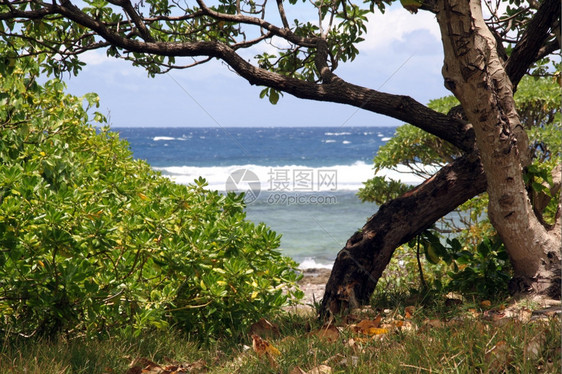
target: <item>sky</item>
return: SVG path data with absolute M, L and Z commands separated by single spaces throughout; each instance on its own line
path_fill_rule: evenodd
M 263 87 L 253 86 L 226 67 L 223 63 L 216 61 L 185 70 L 177 70 L 150 79 L 141 67 L 133 67 L 130 62 L 106 57 L 104 50 L 86 52 L 81 59 L 88 65 L 75 77 L 65 77 L 69 93 L 80 96 L 89 92 L 96 92 L 100 97 L 100 112 L 107 115 L 111 127 L 218 127 L 329 126 L 397 126 L 403 124 L 397 120 L 346 105 L 303 100 L 285 93 L 276 106 L 258 97 Z M 444 88 L 441 72 L 443 55 L 438 26 L 434 15 L 427 12 L 411 14 L 398 4 L 388 8 L 384 15 L 379 12 L 369 15 L 368 32 L 364 41 L 358 45 L 359 55 L 353 62 L 341 64 L 335 72 L 348 82 L 394 94 L 409 95 L 425 105 L 429 100 L 451 94 Z

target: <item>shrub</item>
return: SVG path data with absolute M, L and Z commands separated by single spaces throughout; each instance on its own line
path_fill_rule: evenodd
M 98 97 L 90 93 L 81 99 L 64 93 L 64 84 L 54 79 L 40 86 L 33 77 L 36 67 L 30 60 L 0 65 L 0 297 L 1 329 L 23 335 L 67 333 L 94 333 L 114 328 L 141 329 L 177 324 L 188 332 L 202 335 L 235 334 L 237 329 L 260 317 L 277 311 L 300 294 L 297 289 L 285 290 L 296 283 L 295 263 L 275 250 L 281 238 L 263 224 L 253 224 L 245 219 L 243 197 L 231 193 L 227 195 L 205 189 L 203 178 L 188 186 L 177 185 L 153 171 L 147 163 L 133 159 L 127 144 L 106 128 L 99 130 L 89 124 L 89 108 L 97 105 Z M 103 121 L 103 116 L 94 112 L 94 120 Z

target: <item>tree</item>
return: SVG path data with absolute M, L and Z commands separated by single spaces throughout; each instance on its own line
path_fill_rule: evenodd
M 508 282 L 512 276 L 512 268 L 503 244 L 487 218 L 488 195 L 484 193 L 467 201 L 427 230 L 418 235 L 400 249 L 401 259 L 409 259 L 413 267 L 417 259 L 419 269 L 419 253 L 423 252 L 428 263 L 438 265 L 428 280 L 434 280 L 429 284 L 420 273 L 421 286 L 425 288 L 431 285 L 439 289 L 446 289 L 474 294 L 488 298 L 504 296 L 508 289 Z M 548 180 L 552 170 L 562 161 L 561 155 L 556 153 L 561 144 L 560 105 L 561 94 L 559 84 L 553 79 L 545 77 L 540 78 L 527 76 L 522 79 L 514 96 L 518 113 L 529 130 L 529 139 L 536 154 L 525 176 L 538 218 L 549 224 L 553 224 L 558 202 L 545 184 L 554 185 L 554 181 Z M 427 178 L 431 176 L 431 171 L 443 166 L 459 155 L 459 151 L 446 142 L 411 125 L 404 125 L 397 128 L 394 136 L 379 149 L 374 159 L 375 169 L 388 168 L 398 171 L 404 166 L 421 177 Z M 358 194 L 363 201 L 370 201 L 381 204 L 406 192 L 413 187 L 385 177 L 376 176 L 366 182 Z M 446 113 L 459 103 L 453 95 L 428 102 L 430 108 Z
M 491 16 L 485 21 L 480 1 L 426 0 L 407 4 L 410 11 L 424 10 L 436 14 L 441 31 L 445 55 L 443 74 L 447 86 L 462 104 L 445 116 L 406 96 L 389 94 L 346 82 L 335 74 L 339 63 L 353 60 L 358 52 L 356 46 L 366 29 L 366 16 L 369 12 L 384 11 L 392 0 L 371 0 L 366 9 L 350 1 L 317 1 L 312 4 L 318 12 L 318 23 L 289 21 L 285 6 L 299 6 L 296 0 L 276 1 L 276 17 L 266 17 L 267 3 L 258 4 L 251 0 L 219 0 L 213 7 L 201 0 L 194 5 L 165 0 L 148 0 L 134 4 L 128 0 L 88 0 L 81 7 L 68 0 L 45 2 L 34 0 L 0 0 L 0 35 L 14 47 L 8 60 L 23 55 L 35 55 L 42 60 L 47 71 L 59 74 L 64 71 L 77 72 L 81 66 L 79 55 L 88 50 L 106 48 L 108 55 L 131 60 L 153 75 L 177 68 L 187 68 L 216 58 L 222 60 L 251 84 L 265 86 L 263 93 L 274 104 L 283 92 L 305 99 L 343 103 L 402 120 L 434 135 L 458 148 L 460 155 L 419 186 L 381 206 L 360 231 L 352 236 L 338 255 L 322 303 L 323 314 L 333 313 L 367 302 L 396 247 L 408 241 L 467 199 L 485 191 L 489 192 L 491 218 L 506 245 L 515 270 L 515 286 L 518 290 L 560 295 L 560 212 L 551 226 L 541 222 L 529 199 L 524 179 L 531 157 L 526 134 L 513 103 L 513 93 L 522 77 L 530 71 L 548 74 L 548 58 L 560 48 L 560 2 L 556 0 L 537 2 L 511 1 L 503 14 L 499 9 L 504 3 L 487 3 Z M 259 43 L 271 42 L 280 39 L 286 43 L 275 55 L 262 53 L 253 65 L 243 55 L 243 51 Z M 45 61 L 46 54 L 56 58 Z

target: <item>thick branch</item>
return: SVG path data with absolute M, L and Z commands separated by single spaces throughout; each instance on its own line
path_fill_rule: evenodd
M 529 23 L 525 32 L 513 50 L 511 55 L 507 62 L 505 69 L 514 87 L 516 87 L 529 68 L 536 60 L 540 50 L 545 44 L 550 35 L 550 30 L 554 29 L 554 25 L 559 22 L 561 10 L 561 0 L 545 0 Z
M 486 179 L 478 155 L 473 153 L 462 157 L 444 167 L 430 179 L 406 194 L 381 206 L 377 213 L 370 218 L 363 228 L 348 240 L 345 247 L 339 252 L 326 288 L 321 310 L 323 315 L 340 313 L 349 308 L 354 308 L 367 303 L 383 271 L 388 264 L 396 247 L 407 242 L 462 203 L 486 190 Z

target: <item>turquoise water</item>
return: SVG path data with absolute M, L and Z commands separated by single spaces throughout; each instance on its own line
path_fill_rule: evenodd
M 329 200 L 335 204 L 286 205 L 280 204 L 267 204 L 267 199 L 259 199 L 247 207 L 247 217 L 254 222 L 263 222 L 282 235 L 281 246 L 283 253 L 293 258 L 304 267 L 331 267 L 337 253 L 345 244 L 348 238 L 356 231 L 361 228 L 369 217 L 376 212 L 377 208 L 375 204 L 369 203 L 361 203 L 352 191 L 328 194 L 336 200 Z

